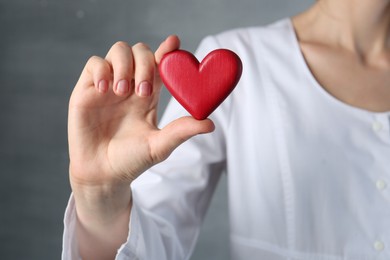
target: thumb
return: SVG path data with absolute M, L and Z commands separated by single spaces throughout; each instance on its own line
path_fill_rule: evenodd
M 171 35 L 167 37 L 166 40 L 161 43 L 155 54 L 156 63 L 159 64 L 164 55 L 169 52 L 179 49 L 180 45 L 180 40 L 178 36 L 174 35 Z
M 199 134 L 210 133 L 214 131 L 215 127 L 214 123 L 209 119 L 201 120 L 197 120 L 190 116 L 186 116 L 173 121 L 162 129 L 160 131 L 158 135 L 158 142 L 156 143 L 155 158 L 159 161 L 165 160 L 173 151 L 175 149 L 184 142 L 194 136 Z

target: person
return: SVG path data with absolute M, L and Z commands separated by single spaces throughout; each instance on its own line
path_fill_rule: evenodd
M 210 51 L 219 48 L 227 48 L 237 53 L 243 61 L 243 73 L 237 88 L 208 119 L 199 121 L 191 118 L 175 100 L 171 101 L 161 122 L 161 130 L 157 126 L 157 106 L 161 83 L 157 67 L 164 54 L 179 48 L 179 37 L 170 35 L 154 53 L 143 43 L 130 46 L 122 42 L 114 44 L 105 58 L 93 57 L 88 61 L 73 91 L 69 105 L 69 125 L 70 181 L 73 192 L 65 216 L 63 259 L 189 259 L 199 232 L 199 228 L 220 174 L 226 172 L 228 177 L 230 229 L 230 247 L 232 259 L 297 260 L 371 260 L 390 259 L 390 191 L 388 187 L 390 178 L 390 0 L 318 0 L 307 10 L 291 18 L 286 18 L 265 26 L 235 29 L 204 38 L 196 55 L 200 60 Z

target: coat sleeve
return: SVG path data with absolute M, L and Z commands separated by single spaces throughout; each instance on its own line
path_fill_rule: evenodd
M 176 149 L 167 160 L 155 166 L 136 179 L 131 185 L 133 204 L 129 226 L 129 233 L 127 241 L 119 248 L 116 259 L 174 260 L 188 259 L 194 249 L 199 232 L 200 226 L 221 173 L 225 170 L 225 132 L 229 124 L 229 103 L 227 99 L 210 117 L 214 122 L 217 128 L 213 133 L 197 136 L 189 140 Z M 65 216 L 65 225 L 63 241 L 63 259 L 80 259 L 77 252 L 77 244 L 75 240 L 75 214 L 74 203 L 71 197 Z M 189 114 L 172 98 L 165 112 L 160 125 L 162 127 L 177 118 Z M 208 37 L 202 41 L 196 55 L 200 60 L 209 52 L 219 47 L 213 37 Z

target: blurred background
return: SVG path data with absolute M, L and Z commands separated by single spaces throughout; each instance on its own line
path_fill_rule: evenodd
M 0 259 L 16 259 L 43 260 L 60 259 L 63 224 L 63 215 L 70 192 L 68 177 L 67 124 L 67 109 L 69 96 L 87 59 L 93 55 L 104 56 L 111 45 L 120 39 L 131 44 L 141 41 L 147 42 L 154 50 L 168 34 L 178 34 L 182 40 L 182 48 L 194 52 L 202 37 L 232 28 L 256 25 L 264 25 L 299 12 L 311 4 L 314 0 L 200 0 L 194 1 L 172 0 L 77 0 L 0 0 Z M 226 195 L 226 176 L 220 182 L 208 213 L 192 260 L 205 259 L 224 260 L 229 258 L 229 234 Z M 170 95 L 164 90 L 160 107 L 162 112 Z

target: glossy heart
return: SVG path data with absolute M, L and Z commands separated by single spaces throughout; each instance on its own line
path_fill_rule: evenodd
M 174 98 L 195 118 L 199 120 L 207 118 L 226 98 L 233 90 L 237 84 L 241 76 L 242 70 L 242 64 L 240 58 L 232 51 L 225 49 L 218 49 L 211 52 L 203 59 L 201 63 L 189 52 L 183 50 L 179 50 L 166 54 L 161 61 L 159 65 L 159 72 L 163 82 Z

